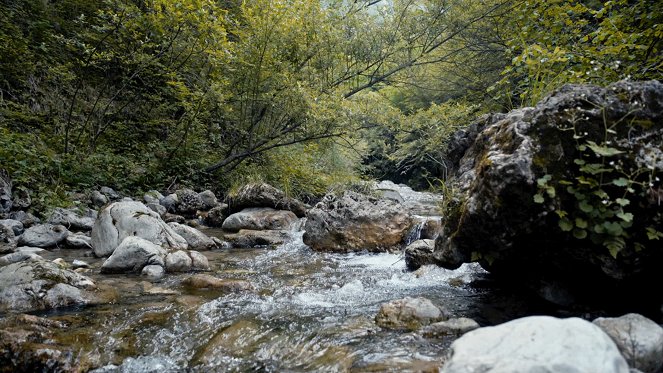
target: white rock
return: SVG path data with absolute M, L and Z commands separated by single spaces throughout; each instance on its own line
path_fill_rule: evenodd
M 81 260 L 76 260 L 78 259 L 72 261 L 72 267 L 73 269 L 84 268 L 88 268 L 92 267 L 86 262 Z
M 141 275 L 145 277 L 149 280 L 151 281 L 155 281 L 159 280 L 164 277 L 165 273 L 164 267 L 160 265 L 148 265 L 142 268 Z
M 35 225 L 25 230 L 23 234 L 18 237 L 18 246 L 47 247 L 52 247 L 65 240 L 69 233 L 65 226 L 60 225 L 44 224 L 42 225 Z
M 39 260 L 43 260 L 43 258 L 36 253 L 32 253 L 17 251 L 18 252 L 11 253 L 0 257 L 0 267 L 15 263 L 26 261 Z
M 188 271 L 192 269 L 192 260 L 186 252 L 180 250 L 178 251 L 172 252 L 167 255 L 165 261 L 165 267 L 167 272 L 181 272 Z
M 110 257 L 101 265 L 101 273 L 113 273 L 136 272 L 141 271 L 147 265 L 158 265 L 163 266 L 167 252 L 159 246 L 140 237 L 132 236 L 124 239 Z
M 203 254 L 196 251 L 190 251 L 189 254 L 192 260 L 192 265 L 193 269 L 197 270 L 201 270 L 205 271 L 210 270 L 210 266 L 207 257 Z
M 209 237 L 197 229 L 189 226 L 173 222 L 167 224 L 178 234 L 184 238 L 187 241 L 189 250 L 210 250 L 216 247 L 216 243 Z
M 65 244 L 68 248 L 77 249 L 92 249 L 91 241 L 91 237 L 85 235 L 81 233 L 76 233 L 74 234 L 69 234 L 65 240 Z
M 497 326 L 480 328 L 464 335 L 453 343 L 450 350 L 450 358 L 442 369 L 442 373 L 531 373 L 535 372 L 556 373 L 629 373 L 629 367 L 614 343 L 601 329 L 589 322 L 578 318 L 560 319 L 547 316 L 533 316 L 514 320 Z

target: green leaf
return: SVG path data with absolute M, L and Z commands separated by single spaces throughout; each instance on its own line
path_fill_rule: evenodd
M 624 187 L 628 185 L 629 184 L 629 180 L 625 178 L 621 177 L 623 178 L 620 178 L 612 180 L 612 184 L 616 185 L 617 186 Z
M 618 198 L 614 201 L 621 206 L 626 206 L 631 203 L 630 202 L 628 199 Z
M 576 227 L 581 228 L 583 229 L 588 227 L 588 222 L 581 218 L 577 218 L 576 217 L 575 222 Z
M 626 222 L 631 222 L 633 219 L 634 215 L 631 213 L 630 213 L 619 212 L 615 215 Z
M 544 203 L 544 197 L 540 194 L 538 193 L 534 195 L 534 202 L 540 204 Z
M 566 218 L 564 218 L 560 220 L 558 224 L 561 230 L 567 232 L 572 230 L 573 228 L 573 223 L 569 220 Z
M 592 150 L 598 155 L 606 157 L 608 157 L 624 153 L 624 152 L 615 148 L 603 146 L 599 145 L 592 141 L 587 141 L 588 147 Z
M 573 236 L 578 239 L 583 239 L 587 237 L 587 233 L 586 230 L 582 229 L 577 229 L 577 228 L 573 230 Z
M 649 240 L 658 240 L 661 238 L 663 238 L 663 233 L 651 227 L 649 227 L 645 230 L 647 230 L 647 235 Z
M 603 225 L 604 228 L 606 233 L 613 236 L 621 236 L 624 232 L 622 227 L 619 223 L 615 222 L 604 222 Z
M 580 159 L 574 159 L 574 163 L 581 166 L 584 165 L 585 165 L 586 162 L 584 160 Z
M 579 205 L 580 210 L 586 213 L 589 213 L 593 211 L 594 210 L 593 206 L 588 203 L 588 202 L 584 200 L 580 202 Z

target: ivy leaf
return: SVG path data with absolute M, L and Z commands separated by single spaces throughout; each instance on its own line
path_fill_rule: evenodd
M 569 220 L 566 218 L 564 218 L 560 220 L 558 224 L 561 230 L 567 232 L 572 230 L 573 228 L 573 223 Z
M 620 178 L 612 180 L 612 184 L 616 185 L 617 186 L 624 187 L 628 185 L 629 184 L 629 180 L 625 178 L 621 177 L 623 178 Z
M 587 233 L 586 230 L 582 229 L 574 229 L 573 232 L 573 236 L 578 239 L 583 239 L 587 237 Z
M 588 203 L 588 202 L 584 200 L 580 202 L 579 205 L 580 210 L 586 213 L 589 213 L 593 211 L 594 210 L 593 206 Z
M 540 194 L 538 193 L 534 195 L 534 202 L 540 204 L 544 203 L 544 197 Z
M 615 215 L 626 222 L 631 222 L 633 219 L 634 215 L 631 213 L 630 213 L 619 212 Z
M 581 218 L 577 218 L 576 217 L 575 222 L 576 227 L 583 229 L 587 228 L 588 226 L 588 222 Z
M 630 202 L 628 199 L 618 198 L 614 201 L 621 206 L 625 206 L 631 203 Z
M 592 141 L 587 141 L 588 147 L 592 150 L 598 155 L 606 157 L 608 157 L 624 153 L 624 152 L 618 149 L 599 145 Z

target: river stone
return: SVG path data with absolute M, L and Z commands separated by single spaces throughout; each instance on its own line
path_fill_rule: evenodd
M 188 248 L 192 250 L 210 250 L 215 248 L 216 246 L 215 242 L 209 237 L 197 229 L 189 226 L 173 222 L 168 224 L 175 232 L 181 236 L 186 240 L 188 244 Z
M 46 252 L 47 250 L 43 248 L 34 247 L 22 246 L 24 247 L 20 247 L 16 248 L 15 252 L 31 253 L 35 253 L 38 254 Z
M 213 289 L 219 289 L 230 292 L 236 292 L 252 290 L 253 286 L 248 281 L 242 280 L 238 280 L 220 279 L 210 275 L 204 274 L 197 274 L 187 278 L 183 281 L 183 285 L 193 288 L 198 289 L 210 288 Z
M 167 209 L 163 206 L 160 204 L 156 203 L 147 203 L 147 207 L 156 212 L 161 216 L 163 217 L 167 213 Z
M 433 240 L 437 239 L 440 235 L 442 231 L 442 224 L 440 218 L 427 218 L 424 223 L 420 233 L 420 239 L 428 239 Z
M 462 317 L 458 318 L 451 318 L 445 321 L 437 322 L 424 327 L 422 331 L 423 336 L 431 338 L 439 338 L 448 335 L 456 335 L 458 336 L 479 328 L 481 326 L 474 320 L 469 318 Z
M 211 237 L 211 238 L 215 243 L 217 249 L 225 250 L 232 249 L 233 246 L 232 245 L 230 242 L 222 240 L 216 237 Z
M 431 301 L 425 298 L 415 298 L 405 297 L 407 298 L 392 301 L 381 305 L 378 313 L 375 319 L 377 325 L 384 328 L 416 330 L 426 325 L 448 319 L 447 312 L 434 305 Z
M 11 179 L 5 169 L 0 169 L 0 214 L 7 213 L 11 211 L 13 202 L 12 201 L 12 184 Z
M 47 222 L 56 225 L 62 225 L 66 227 L 70 230 L 74 230 L 89 231 L 93 228 L 97 214 L 96 210 L 86 209 L 82 211 L 78 209 L 70 209 L 56 208 Z
M 153 281 L 157 281 L 163 278 L 165 274 L 165 270 L 163 266 L 159 265 L 147 265 L 142 269 L 141 273 L 141 276 L 145 276 L 148 280 Z
M 44 260 L 41 256 L 35 253 L 32 253 L 19 251 L 5 255 L 0 258 L 0 267 L 2 267 L 13 263 L 24 262 L 22 261 Z
M 87 302 L 83 293 L 80 289 L 67 284 L 59 283 L 54 286 L 46 292 L 44 299 L 47 308 L 52 308 L 69 307 L 69 306 L 85 304 Z
M 616 318 L 597 318 L 592 322 L 598 326 L 607 334 L 611 337 L 631 367 L 639 370 L 645 373 L 655 373 L 660 371 L 663 366 L 663 328 L 651 320 L 639 314 L 632 313 Z
M 586 373 L 629 373 L 628 365 L 611 339 L 596 326 L 589 322 L 578 318 L 559 319 L 547 316 L 533 316 L 514 320 L 497 326 L 480 328 L 464 335 L 453 343 L 450 349 L 450 358 L 442 369 L 442 373 L 474 373 L 479 372 L 502 373 L 529 373 L 536 372 L 559 373 L 579 372 Z
M 15 236 L 17 236 L 21 235 L 24 231 L 24 227 L 22 223 L 20 221 L 12 219 L 4 219 L 0 220 L 0 226 L 5 226 L 10 228 L 13 232 Z
M 130 236 L 125 238 L 109 257 L 105 260 L 101 267 L 101 273 L 114 273 L 137 272 L 141 271 L 146 265 L 164 265 L 164 259 L 168 253 L 162 247 L 140 237 L 134 236 Z
M 228 201 L 230 212 L 237 212 L 249 207 L 270 207 L 274 209 L 292 211 L 298 217 L 304 217 L 309 206 L 296 199 L 288 197 L 284 192 L 266 183 L 252 183 L 244 186 L 228 197 Z
M 17 240 L 16 240 L 14 232 L 10 226 L 6 225 L 0 225 L 0 254 L 6 253 L 10 253 L 14 251 L 17 245 Z
M 177 213 L 186 217 L 191 217 L 196 216 L 197 211 L 203 209 L 203 202 L 198 193 L 197 193 L 190 189 L 183 189 L 176 192 L 178 202 L 176 206 L 176 211 Z
M 260 208 L 247 208 L 237 213 L 232 214 L 225 219 L 222 225 L 222 229 L 236 232 L 242 229 L 257 230 L 290 230 L 298 220 L 297 216 L 293 212 L 284 210 L 277 210 L 267 207 Z
M 342 195 L 328 194 L 313 208 L 307 212 L 307 218 L 304 227 L 305 233 L 303 237 L 304 243 L 317 251 L 326 251 L 343 252 L 369 250 L 374 252 L 395 251 L 401 250 L 404 245 L 404 240 L 412 225 L 412 218 L 395 202 L 388 200 L 371 197 L 351 191 L 345 191 Z
M 212 227 L 221 227 L 226 217 L 225 213 L 228 208 L 228 204 L 222 204 L 215 207 L 206 212 L 203 216 L 204 222 L 207 226 Z
M 288 231 L 266 230 L 261 231 L 251 230 L 241 230 L 237 233 L 231 234 L 225 234 L 224 237 L 233 248 L 248 248 L 268 246 L 275 247 L 283 244 L 293 239 L 292 232 Z
M 76 259 L 72 261 L 72 267 L 73 269 L 86 268 L 91 268 L 90 264 L 86 262 L 81 260 Z
M 404 256 L 406 265 L 409 270 L 416 270 L 425 265 L 437 263 L 433 254 L 435 244 L 434 240 L 424 239 L 426 240 L 418 240 L 413 242 L 405 248 Z
M 174 212 L 179 201 L 177 194 L 173 193 L 164 197 L 159 200 L 159 203 L 166 208 L 167 212 Z
M 185 251 L 179 250 L 178 251 L 172 252 L 167 255 L 165 259 L 165 268 L 167 272 L 183 272 L 188 271 L 192 269 L 192 259 Z
M 189 250 L 189 255 L 192 261 L 192 265 L 193 269 L 197 270 L 206 271 L 210 270 L 210 266 L 207 257 L 203 254 L 197 251 L 191 250 L 190 252 Z
M 32 200 L 29 191 L 25 189 L 20 188 L 12 192 L 13 194 L 12 209 L 17 210 L 24 210 L 28 209 L 31 205 Z
M 91 241 L 91 237 L 81 233 L 73 233 L 75 234 L 70 234 L 66 237 L 65 241 L 65 245 L 69 248 L 74 249 L 92 249 Z
M 153 190 L 151 190 L 144 194 L 143 199 L 146 205 L 153 204 L 159 204 L 159 201 L 164 197 L 159 191 Z
M 125 238 L 132 236 L 136 236 L 168 249 L 187 249 L 188 246 L 185 239 L 172 230 L 161 218 L 158 214 L 139 202 L 115 202 L 103 208 L 99 214 L 91 233 L 92 245 L 96 256 L 101 257 L 110 255 Z
M 55 246 L 66 239 L 69 233 L 66 227 L 62 225 L 43 224 L 33 226 L 25 230 L 23 234 L 18 237 L 18 246 L 24 246 L 39 247 L 46 248 Z
M 175 222 L 176 223 L 182 224 L 186 224 L 186 220 L 183 216 L 169 213 L 167 213 L 162 216 L 164 222 L 169 223 Z
M 208 190 L 199 193 L 199 199 L 200 199 L 202 203 L 202 208 L 200 209 L 207 211 L 217 206 L 219 203 L 215 195 L 212 191 Z
M 111 188 L 109 187 L 105 187 L 105 186 L 100 188 L 100 192 L 105 196 L 106 196 L 109 201 L 116 201 L 122 199 L 121 195 Z
M 25 229 L 30 227 L 41 222 L 41 220 L 32 214 L 24 211 L 14 211 L 9 214 L 9 218 L 15 220 L 20 221 Z
M 100 207 L 104 206 L 105 205 L 109 202 L 108 198 L 103 194 L 100 192 L 95 190 L 91 192 L 90 196 L 90 200 L 93 206 Z
M 62 268 L 55 263 L 41 260 L 15 263 L 0 268 L 0 311 L 8 310 L 19 311 L 31 311 L 42 310 L 57 307 L 61 304 L 88 304 L 94 302 L 95 298 L 87 290 L 95 288 L 94 282 L 89 278 L 70 270 Z M 59 284 L 64 284 L 86 291 L 74 293 L 68 287 L 54 287 Z M 49 298 L 45 298 L 50 290 L 53 290 Z

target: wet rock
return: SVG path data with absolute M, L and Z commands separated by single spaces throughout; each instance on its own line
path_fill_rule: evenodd
M 168 195 L 164 197 L 159 200 L 159 203 L 166 208 L 167 212 L 174 212 L 179 201 L 177 194 L 173 193 Z
M 184 369 L 178 366 L 174 361 L 167 357 L 151 356 L 141 356 L 143 357 L 134 358 L 130 357 L 126 358 L 120 366 L 110 365 L 93 370 L 89 373 L 131 373 L 135 372 L 146 373 L 175 373 L 182 372 Z
M 81 260 L 75 259 L 72 263 L 72 267 L 73 269 L 86 268 L 91 268 L 90 264 L 86 262 Z
M 116 201 L 122 199 L 121 195 L 111 188 L 109 187 L 102 187 L 101 186 L 100 191 L 104 196 L 106 196 L 109 201 Z
M 177 215 L 166 212 L 163 216 L 163 220 L 167 223 L 171 223 L 186 224 L 186 219 L 181 215 Z
M 22 223 L 20 221 L 12 219 L 2 219 L 4 220 L 0 220 L 0 226 L 2 226 L 9 227 L 13 232 L 15 236 L 17 236 L 21 235 L 24 231 L 24 227 Z
M 164 266 L 164 259 L 168 253 L 162 247 L 140 237 L 134 236 L 130 236 L 125 238 L 113 252 L 104 262 L 101 267 L 101 273 L 115 273 L 138 272 L 148 265 L 157 265 Z
M 437 239 L 440 235 L 442 231 L 442 226 L 440 218 L 428 218 L 424 223 L 422 229 L 420 233 L 420 239 L 428 239 L 433 240 Z
M 225 219 L 222 225 L 222 229 L 236 232 L 242 229 L 259 230 L 289 230 L 295 225 L 298 220 L 297 216 L 293 212 L 284 210 L 276 210 L 266 207 L 260 208 L 247 208 L 237 213 L 232 214 Z
M 14 251 L 17 245 L 17 241 L 15 237 L 14 232 L 10 226 L 4 225 L 0 225 L 0 254 L 9 253 Z
M 212 227 L 221 227 L 226 217 L 225 211 L 226 213 L 228 206 L 227 204 L 222 204 L 209 210 L 204 216 L 204 222 L 207 226 Z
M 24 247 L 20 247 L 16 248 L 15 252 L 30 253 L 40 254 L 46 252 L 47 250 L 43 248 L 34 247 L 22 246 Z
M 81 233 L 77 233 L 73 234 L 70 234 L 66 237 L 65 242 L 65 247 L 73 249 L 92 249 L 92 243 L 91 237 Z
M 165 274 L 165 270 L 163 266 L 159 265 L 147 265 L 142 269 L 141 273 L 141 276 L 145 276 L 148 280 L 153 281 L 157 281 L 163 278 Z
M 24 262 L 22 261 L 44 260 L 41 256 L 35 253 L 19 252 L 14 252 L 0 257 L 0 267 L 2 267 L 13 263 Z
M 514 373 L 547 372 L 554 373 L 579 372 L 614 373 L 629 373 L 628 366 L 612 340 L 596 326 L 580 318 L 559 319 L 546 316 L 534 316 L 514 320 L 497 326 L 480 328 L 464 335 L 453 343 L 450 350 L 450 358 L 442 369 L 442 373 L 469 373 L 473 372 Z
M 202 205 L 201 209 L 206 211 L 211 209 L 217 206 L 219 203 L 215 195 L 212 191 L 208 190 L 199 193 L 199 198 L 202 203 Z
M 56 225 L 62 225 L 66 227 L 70 230 L 90 231 L 93 227 L 97 214 L 96 210 L 88 209 L 70 209 L 56 208 L 48 220 L 48 223 Z
M 482 118 L 467 148 L 453 156 L 458 162 L 449 168 L 456 170 L 448 182 L 448 189 L 455 192 L 447 198 L 444 233 L 436 242 L 435 255 L 446 268 L 456 268 L 465 262 L 476 260 L 496 277 L 531 289 L 548 300 L 562 305 L 580 302 L 608 302 L 650 306 L 663 300 L 663 292 L 658 289 L 653 297 L 639 297 L 640 290 L 659 282 L 663 254 L 657 241 L 648 239 L 645 227 L 661 227 L 659 198 L 662 184 L 654 179 L 648 193 L 630 193 L 614 184 L 600 190 L 609 195 L 610 209 L 619 210 L 615 199 L 628 193 L 625 210 L 638 221 L 627 235 L 617 235 L 623 249 L 613 255 L 607 247 L 613 236 L 599 226 L 605 223 L 618 232 L 629 223 L 623 220 L 607 218 L 575 220 L 587 216 L 580 208 L 577 197 L 560 181 L 576 181 L 588 175 L 577 163 L 607 163 L 607 171 L 600 171 L 601 179 L 616 180 L 623 175 L 621 170 L 648 169 L 647 175 L 663 174 L 663 153 L 660 146 L 663 141 L 663 83 L 657 81 L 639 82 L 622 81 L 604 88 L 586 85 L 565 85 L 533 106 Z M 610 128 L 611 146 L 619 153 L 603 158 L 588 145 L 605 141 L 606 128 Z M 571 217 L 569 226 L 576 233 L 561 231 L 559 213 Z M 589 198 L 589 208 L 596 212 L 594 192 L 588 186 L 587 193 L 579 192 L 580 198 Z M 542 192 L 543 203 L 535 203 L 534 197 L 539 191 L 539 180 L 552 188 Z M 586 151 L 579 150 L 577 144 L 586 144 Z M 555 191 L 554 202 L 549 194 Z M 637 182 L 649 182 L 647 177 Z M 463 147 L 451 146 L 454 151 Z
M 408 297 L 406 298 L 397 300 L 382 304 L 378 313 L 375 319 L 377 325 L 384 328 L 416 330 L 426 325 L 448 319 L 447 312 L 434 305 L 431 301 L 425 298 L 412 298 Z
M 93 206 L 100 207 L 101 207 L 105 205 L 109 202 L 108 196 L 107 198 L 105 195 L 100 192 L 95 190 L 91 192 L 90 197 L 91 202 Z
M 440 208 L 442 197 L 440 194 L 425 192 L 417 192 L 406 185 L 402 184 L 396 184 L 388 180 L 382 180 L 374 186 L 375 190 L 385 198 L 390 199 L 397 203 L 411 215 L 430 216 L 440 216 L 441 212 Z
M 224 235 L 224 237 L 233 248 L 247 248 L 267 246 L 274 247 L 284 244 L 292 239 L 292 233 L 288 231 L 267 230 L 263 231 L 249 230 L 241 230 L 237 233 Z
M 0 169 L 0 214 L 2 214 L 10 212 L 13 204 L 12 199 L 12 184 L 11 179 L 5 169 Z
M 172 252 L 167 255 L 165 259 L 165 267 L 167 272 L 183 272 L 188 271 L 192 269 L 192 259 L 185 251 L 179 250 L 178 251 Z
M 196 216 L 198 210 L 201 210 L 203 207 L 203 202 L 198 193 L 197 193 L 190 189 L 183 189 L 176 192 L 178 202 L 176 206 L 176 211 L 177 213 L 186 217 L 191 217 Z
M 202 274 L 197 274 L 187 278 L 183 281 L 183 285 L 193 288 L 198 289 L 210 288 L 211 289 L 220 289 L 229 292 L 237 292 L 253 290 L 253 286 L 248 281 L 242 280 L 236 280 L 220 279 L 210 275 Z
M 159 214 L 160 216 L 164 217 L 167 213 L 167 209 L 163 206 L 157 203 L 147 203 L 147 207 Z
M 193 250 L 188 253 L 192 261 L 192 269 L 197 270 L 206 271 L 210 270 L 210 266 L 207 257 L 203 254 Z
M 660 371 L 663 366 L 663 328 L 651 320 L 639 314 L 632 313 L 616 318 L 597 318 L 592 322 L 601 328 L 614 341 L 631 368 L 637 369 L 645 373 L 655 373 Z
M 210 250 L 216 248 L 216 243 L 209 237 L 200 231 L 194 228 L 188 226 L 173 222 L 168 224 L 175 232 L 181 236 L 186 240 L 188 244 L 188 248 L 192 250 Z
M 41 221 L 40 219 L 30 213 L 23 211 L 15 211 L 10 213 L 9 217 L 10 219 L 20 221 L 26 229 L 40 223 Z
M 69 231 L 63 225 L 44 224 L 33 226 L 25 230 L 23 234 L 19 236 L 17 241 L 19 246 L 23 246 L 40 247 L 44 248 L 53 247 L 65 240 L 69 233 Z
M 26 189 L 21 188 L 17 188 L 13 193 L 12 209 L 17 210 L 24 210 L 28 209 L 31 205 L 31 197 L 29 191 Z
M 309 207 L 300 201 L 286 196 L 284 192 L 268 184 L 262 183 L 255 183 L 253 184 L 248 184 L 242 187 L 235 193 L 228 197 L 228 201 L 230 212 L 237 212 L 249 207 L 270 207 L 279 210 L 287 210 L 291 211 L 298 217 L 304 217 Z
M 67 262 L 62 258 L 57 258 L 51 261 L 56 264 L 60 267 L 63 268 L 69 268 L 69 266 Z
M 35 261 L 14 263 L 0 268 L 0 310 L 29 311 L 42 310 L 57 307 L 64 304 L 71 305 L 85 305 L 95 301 L 93 295 L 87 291 L 95 287 L 94 283 L 90 278 L 61 267 L 54 263 L 46 261 L 37 260 Z M 69 288 L 61 286 L 55 287 L 59 284 L 64 284 L 81 290 L 74 292 Z
M 211 238 L 215 243 L 217 249 L 226 250 L 230 249 L 233 247 L 231 243 L 227 241 L 224 241 L 216 237 L 211 237 Z
M 316 251 L 327 251 L 344 252 L 366 250 L 377 252 L 382 251 L 395 251 L 403 248 L 405 238 L 413 222 L 411 217 L 395 202 L 371 197 L 351 191 L 346 191 L 340 196 L 329 194 L 325 196 L 321 202 L 308 211 L 305 226 L 304 243 Z
M 439 338 L 448 335 L 452 335 L 459 336 L 468 332 L 479 328 L 480 326 L 476 321 L 469 318 L 460 317 L 462 318 L 451 318 L 445 321 L 434 323 L 424 327 L 422 330 L 422 334 L 426 337 L 431 338 Z
M 160 200 L 164 198 L 164 197 L 159 191 L 153 190 L 151 190 L 144 194 L 143 199 L 146 205 L 154 204 L 158 205 Z
M 187 249 L 186 240 L 179 235 L 163 221 L 159 215 L 139 202 L 115 202 L 102 209 L 91 233 L 92 244 L 95 255 L 101 257 L 110 255 L 125 238 L 132 236 L 136 236 L 168 249 Z
M 406 265 L 409 270 L 416 270 L 425 265 L 431 264 L 435 264 L 436 260 L 433 254 L 435 244 L 434 240 L 424 239 L 426 240 L 419 240 L 415 241 L 406 247 L 404 256 Z

